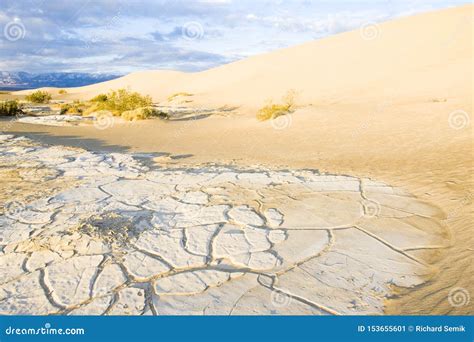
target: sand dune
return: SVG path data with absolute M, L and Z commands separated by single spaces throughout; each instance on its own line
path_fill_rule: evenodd
M 463 6 L 404 18 L 377 25 L 369 25 L 358 30 L 307 43 L 302 45 L 257 56 L 198 73 L 186 73 L 171 71 L 146 71 L 133 73 L 118 79 L 89 86 L 68 89 L 68 98 L 87 99 L 99 93 L 122 87 L 127 87 L 145 94 L 152 95 L 155 100 L 160 101 L 177 92 L 189 92 L 197 95 L 196 101 L 200 103 L 222 105 L 260 106 L 266 99 L 277 99 L 291 88 L 298 91 L 300 104 L 317 103 L 334 100 L 355 102 L 378 99 L 382 95 L 389 93 L 406 98 L 424 94 L 428 96 L 437 95 L 445 97 L 462 91 L 467 96 L 471 77 L 468 66 L 472 61 L 472 6 Z
M 140 152 L 163 152 L 189 156 L 179 160 L 180 164 L 202 162 L 232 162 L 246 166 L 255 164 L 296 168 L 313 168 L 334 173 L 376 179 L 407 190 L 421 199 L 441 209 L 442 214 L 437 216 L 438 224 L 444 227 L 451 244 L 435 250 L 420 248 L 411 252 L 416 257 L 429 259 L 436 267 L 437 275 L 426 285 L 411 289 L 401 297 L 394 298 L 385 312 L 403 314 L 468 314 L 474 311 L 474 303 L 454 308 L 447 300 L 451 287 L 461 287 L 474 296 L 473 245 L 472 93 L 472 59 L 473 5 L 467 5 L 399 19 L 371 27 L 376 34 L 366 36 L 358 30 L 244 60 L 199 73 L 185 73 L 166 71 L 147 71 L 134 73 L 115 80 L 85 87 L 68 89 L 67 99 L 86 99 L 114 88 L 129 87 L 133 90 L 152 95 L 155 101 L 162 101 L 175 92 L 188 92 L 194 94 L 191 105 L 208 107 L 226 105 L 239 107 L 237 113 L 229 118 L 215 117 L 189 122 L 167 122 L 151 120 L 124 125 L 118 124 L 106 130 L 98 130 L 91 127 L 42 127 L 18 123 L 10 125 L 6 131 L 29 135 L 51 142 L 81 146 L 90 149 L 119 149 Z M 255 118 L 255 112 L 268 98 L 276 101 L 291 88 L 299 92 L 297 103 L 299 107 L 278 130 L 268 122 L 260 123 Z

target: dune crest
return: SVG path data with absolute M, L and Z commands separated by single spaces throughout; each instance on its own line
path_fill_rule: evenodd
M 301 103 L 311 103 L 338 99 L 350 102 L 372 100 L 388 92 L 403 96 L 413 96 L 414 92 L 431 93 L 469 91 L 470 75 L 464 71 L 472 60 L 472 4 L 406 17 L 379 24 L 368 24 L 360 29 L 242 60 L 198 73 L 187 73 L 172 71 L 148 71 L 136 72 L 114 80 L 88 86 L 68 89 L 67 98 L 86 100 L 100 93 L 123 87 L 127 87 L 144 94 L 149 94 L 157 101 L 162 101 L 174 93 L 185 92 L 196 94 L 194 102 L 218 105 L 240 105 L 253 107 L 260 106 L 269 98 L 279 99 L 289 88 L 298 91 Z

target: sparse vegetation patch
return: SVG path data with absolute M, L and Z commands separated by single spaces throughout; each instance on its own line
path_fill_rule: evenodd
M 26 100 L 33 103 L 48 103 L 52 98 L 51 94 L 46 91 L 37 90 L 30 94 L 25 97 Z
M 169 116 L 165 113 L 155 109 L 152 107 L 141 107 L 143 108 L 139 108 L 132 110 L 123 112 L 121 115 L 122 118 L 128 121 L 131 121 L 147 119 L 153 117 L 159 117 L 165 119 Z
M 10 100 L 8 101 L 1 101 L 0 104 L 0 116 L 14 116 L 19 115 L 23 113 L 21 105 L 15 100 Z
M 100 94 L 96 96 L 89 101 L 93 102 L 106 102 L 107 100 L 108 99 L 106 94 Z
M 67 114 L 78 115 L 82 115 L 86 107 L 86 105 L 82 103 L 79 102 L 75 102 L 71 104 L 64 104 L 61 106 L 60 113 L 62 115 Z
M 150 96 L 143 96 L 137 92 L 133 92 L 126 89 L 119 89 L 110 92 L 107 94 L 101 94 L 93 98 L 91 101 L 93 104 L 87 112 L 94 111 L 103 110 L 107 110 L 113 113 L 113 115 L 118 116 L 127 111 L 131 111 L 137 109 L 145 107 L 152 107 L 152 100 Z
M 295 106 L 295 102 L 296 92 L 292 90 L 287 92 L 287 93 L 282 99 L 282 103 L 275 104 L 271 101 L 257 112 L 256 116 L 259 121 L 263 121 L 276 118 L 282 115 L 285 115 L 289 113 L 293 110 Z

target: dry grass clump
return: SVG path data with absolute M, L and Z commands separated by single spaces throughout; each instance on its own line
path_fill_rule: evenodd
M 106 102 L 108 98 L 106 94 L 100 94 L 96 96 L 89 101 L 93 102 Z
M 82 115 L 87 106 L 86 104 L 78 102 L 75 102 L 71 104 L 65 104 L 61 105 L 60 112 L 61 115 L 67 114 L 72 115 Z
M 30 94 L 25 97 L 26 100 L 33 103 L 48 103 L 52 98 L 51 94 L 46 91 L 37 90 Z
M 287 105 L 275 104 L 268 104 L 263 107 L 258 111 L 256 116 L 259 121 L 263 121 L 271 119 L 274 119 L 282 115 L 287 115 L 290 111 L 291 107 Z
M 0 116 L 15 116 L 19 115 L 23 113 L 21 105 L 15 100 L 9 100 L 7 101 L 1 101 L 0 104 Z
M 109 92 L 108 94 L 100 94 L 96 96 L 89 101 L 89 106 L 83 112 L 84 115 L 102 111 L 107 111 L 115 116 L 120 116 L 124 119 L 129 121 L 142 120 L 152 117 L 159 117 L 164 119 L 169 118 L 167 114 L 153 108 L 152 100 L 150 96 L 144 96 L 136 92 L 132 92 L 125 89 L 117 89 L 119 90 Z
M 60 89 L 58 93 L 61 95 L 67 94 L 67 91 L 64 89 Z
M 120 116 L 124 119 L 129 121 L 146 119 L 152 117 L 168 118 L 167 114 L 153 108 L 152 104 L 152 100 L 150 96 L 144 96 L 136 92 L 133 92 L 126 89 L 118 89 L 105 94 L 100 94 L 86 102 L 74 101 L 76 102 L 61 105 L 61 114 L 82 115 L 86 116 L 91 115 L 96 116 L 108 114 L 106 115 Z
M 287 115 L 285 114 L 291 113 L 295 106 L 295 102 L 296 92 L 292 90 L 287 92 L 287 93 L 282 99 L 282 103 L 275 104 L 270 101 L 267 105 L 258 110 L 256 116 L 259 121 L 263 121 L 276 118 L 282 115 Z
M 139 108 L 132 110 L 122 112 L 121 117 L 124 119 L 128 121 L 143 120 L 148 118 L 152 116 L 153 114 L 153 108 L 149 107 L 142 107 L 144 108 Z
M 168 116 L 167 114 L 157 110 L 152 107 L 141 107 L 143 108 L 139 108 L 132 110 L 123 112 L 121 115 L 122 118 L 128 121 L 142 120 L 147 119 L 153 117 L 158 117 L 166 119 Z
M 118 116 L 127 111 L 132 111 L 136 109 L 152 106 L 152 100 L 150 96 L 143 96 L 137 92 L 133 92 L 126 89 L 120 89 L 109 92 L 108 94 L 100 94 L 89 101 L 93 104 L 84 113 L 89 113 L 101 110 L 109 110 L 113 115 Z

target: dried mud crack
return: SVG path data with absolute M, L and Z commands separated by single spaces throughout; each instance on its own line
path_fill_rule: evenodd
M 419 248 L 443 248 L 448 242 L 445 227 L 438 224 L 439 209 L 412 196 L 404 191 L 376 181 L 348 176 L 328 175 L 312 170 L 273 170 L 260 167 L 245 169 L 227 166 L 204 166 L 193 168 L 148 168 L 128 154 L 103 154 L 57 146 L 42 145 L 22 137 L 0 134 L 0 171 L 7 177 L 0 218 L 0 314 L 152 315 L 161 314 L 383 314 L 385 299 L 391 296 L 391 286 L 408 288 L 422 285 L 435 271 L 414 252 Z M 22 185 L 28 182 L 34 183 L 34 195 Z

